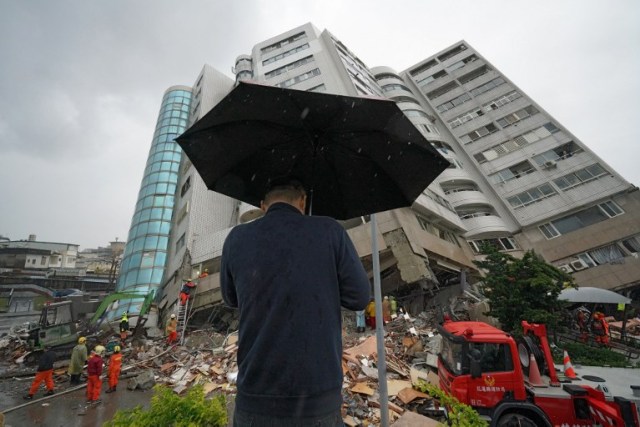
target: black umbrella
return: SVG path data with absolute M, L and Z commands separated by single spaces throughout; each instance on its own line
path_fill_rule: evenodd
M 410 205 L 449 164 L 428 142 L 393 101 L 377 98 L 344 96 L 286 89 L 241 82 L 216 106 L 182 135 L 177 140 L 209 188 L 239 200 L 258 206 L 271 182 L 286 176 L 295 176 L 309 188 L 309 207 L 314 215 L 326 215 L 343 220 Z M 377 247 L 375 215 L 371 215 L 373 273 L 376 308 L 378 359 L 382 425 L 388 426 L 388 413 L 381 296 L 380 270 Z
M 428 142 L 393 101 L 377 98 L 353 97 L 295 90 L 242 82 L 209 112 L 178 138 L 178 142 L 210 189 L 258 207 L 272 180 L 286 176 L 296 176 L 310 189 L 310 203 L 313 215 L 327 215 L 342 220 L 410 205 L 420 194 L 449 164 Z

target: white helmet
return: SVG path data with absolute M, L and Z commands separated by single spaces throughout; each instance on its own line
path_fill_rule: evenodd
M 105 347 L 101 345 L 97 345 L 94 350 L 94 352 L 98 355 L 102 355 L 105 350 Z
M 171 320 L 172 319 L 176 318 L 176 315 L 175 314 L 171 314 L 170 318 L 171 316 Z

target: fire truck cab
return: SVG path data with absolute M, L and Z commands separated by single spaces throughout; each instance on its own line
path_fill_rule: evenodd
M 461 402 L 471 406 L 490 422 L 490 426 L 525 426 L 530 427 L 583 426 L 640 427 L 637 402 L 627 396 L 607 396 L 607 388 L 593 386 L 577 380 L 558 379 L 544 325 L 523 322 L 524 336 L 517 341 L 508 333 L 482 322 L 460 322 L 447 321 L 438 327 L 443 340 L 438 360 L 438 371 L 441 388 Z

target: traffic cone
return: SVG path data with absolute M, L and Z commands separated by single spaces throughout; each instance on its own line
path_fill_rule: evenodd
M 568 378 L 572 379 L 576 379 L 578 378 L 571 363 L 568 353 L 565 349 L 564 351 L 564 356 L 563 360 L 564 366 L 564 375 Z
M 538 365 L 536 360 L 533 354 L 531 352 L 530 357 L 529 371 L 529 375 L 528 382 L 533 386 L 539 387 L 546 386 L 542 380 Z

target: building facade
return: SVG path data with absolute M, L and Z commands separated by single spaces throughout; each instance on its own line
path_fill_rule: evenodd
M 451 164 L 410 207 L 378 214 L 377 236 L 380 252 L 383 292 L 392 292 L 417 309 L 441 288 L 479 277 L 472 260 L 478 257 L 481 245 L 488 243 L 517 256 L 532 248 L 548 261 L 573 274 L 580 285 L 601 287 L 630 293 L 640 287 L 640 210 L 639 192 L 466 42 L 459 42 L 399 73 L 389 66 L 368 67 L 346 45 L 327 30 L 321 31 L 308 23 L 256 44 L 250 53 L 237 56 L 234 66 L 235 81 L 248 80 L 284 88 L 358 96 L 378 96 L 393 99 L 417 128 Z M 148 281 L 141 263 L 145 242 L 129 249 L 131 242 L 146 235 L 133 226 L 148 219 L 134 216 L 121 277 L 122 287 L 162 289 L 161 309 L 168 313 L 174 309 L 181 284 L 208 268 L 210 275 L 199 280 L 194 305 L 203 309 L 220 302 L 218 271 L 223 240 L 233 226 L 260 217 L 260 210 L 208 190 L 186 156 L 182 156 L 177 176 L 167 245 L 163 280 Z M 193 94 L 187 122 L 191 124 L 208 112 L 234 86 L 234 81 L 205 64 L 193 87 L 182 89 Z M 371 234 L 367 216 L 343 222 L 367 268 L 371 271 Z M 126 263 L 137 252 L 140 256 Z
M 144 296 L 151 292 L 156 292 L 160 287 L 165 273 L 176 193 L 182 156 L 181 148 L 173 140 L 187 129 L 192 96 L 191 88 L 184 86 L 174 86 L 166 90 L 163 98 L 155 130 L 125 248 L 116 288 L 120 292 L 131 292 L 140 294 L 142 298 L 123 301 L 110 315 L 113 319 L 125 311 L 135 313 Z

